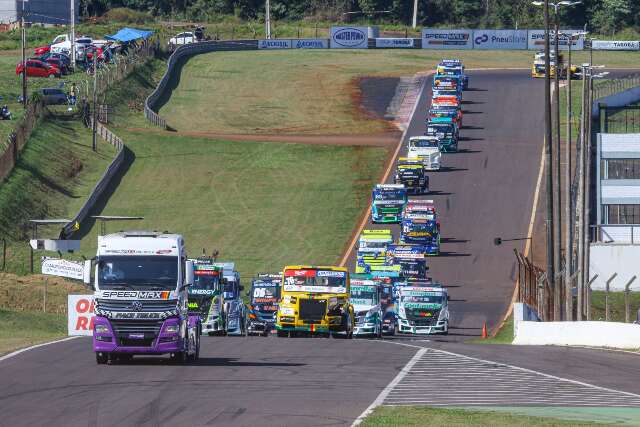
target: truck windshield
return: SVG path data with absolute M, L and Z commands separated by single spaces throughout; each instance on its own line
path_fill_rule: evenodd
M 427 135 L 449 134 L 450 134 L 454 131 L 453 130 L 452 126 L 448 125 L 432 125 L 427 128 Z
M 122 289 L 132 289 L 136 290 L 155 289 L 171 290 L 176 288 L 178 281 L 178 270 L 179 258 L 174 256 L 103 256 L 98 260 L 98 287 L 105 290 Z
M 399 264 L 401 268 L 401 275 L 408 277 L 424 277 L 426 274 L 426 260 L 415 260 L 399 259 L 395 258 L 394 264 Z
M 378 301 L 377 300 L 377 289 L 372 286 L 352 286 L 350 293 L 350 299 L 352 304 L 357 305 L 376 305 Z
M 225 299 L 236 299 L 239 295 L 238 287 L 235 281 L 229 280 L 224 284 L 223 290 Z
M 199 274 L 201 271 L 196 270 L 194 276 L 194 281 L 193 285 L 189 289 L 189 293 L 199 293 L 198 291 L 219 291 L 219 278 L 217 275 L 203 274 Z
M 403 224 L 404 232 L 420 231 L 425 232 L 430 232 L 428 233 L 434 232 L 435 228 L 435 224 L 431 221 L 417 223 L 412 221 L 408 221 Z
M 390 190 L 374 191 L 374 200 L 402 200 L 405 198 L 406 194 L 405 190 Z
M 365 241 L 361 241 L 360 244 L 360 248 L 379 249 L 385 249 L 387 245 L 387 242 L 379 242 Z
M 422 148 L 438 148 L 438 142 L 437 140 L 427 139 L 415 139 L 417 140 L 412 140 L 410 141 L 410 145 L 411 147 Z
M 347 273 L 343 271 L 321 270 L 285 270 L 284 291 L 291 291 L 314 292 L 333 292 L 342 293 L 347 292 L 346 286 L 347 282 Z

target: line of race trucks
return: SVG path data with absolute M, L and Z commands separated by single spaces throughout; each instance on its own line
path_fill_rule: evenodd
M 439 64 L 433 83 L 433 99 L 427 123 L 427 135 L 411 138 L 407 157 L 399 158 L 394 184 L 379 184 L 373 191 L 371 218 L 373 223 L 396 223 L 401 225 L 399 242 L 395 244 L 391 229 L 366 229 L 359 237 L 354 274 L 344 267 L 292 265 L 284 267 L 281 272 L 257 274 L 247 293 L 248 305 L 242 299 L 244 289 L 234 263 L 217 261 L 212 257 L 188 258 L 184 238 L 178 234 L 143 231 L 128 231 L 98 236 L 98 250 L 95 258 L 85 261 L 83 279 L 94 291 L 94 314 L 93 349 L 98 364 L 129 360 L 136 355 L 170 355 L 172 361 L 183 363 L 199 359 L 201 335 L 270 335 L 273 331 L 280 337 L 311 335 L 348 338 L 356 336 L 380 337 L 397 333 L 422 334 L 449 333 L 448 290 L 427 276 L 427 257 L 440 253 L 440 226 L 433 201 L 408 198 L 409 193 L 425 194 L 429 192 L 427 171 L 440 169 L 441 152 L 457 150 L 458 132 L 461 122 L 461 93 L 468 83 L 461 61 L 449 60 Z

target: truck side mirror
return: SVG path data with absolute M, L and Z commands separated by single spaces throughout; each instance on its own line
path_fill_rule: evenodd
M 91 279 L 92 261 L 90 260 L 85 260 L 83 266 L 83 283 L 87 285 L 92 287 L 91 284 Z
M 189 286 L 193 285 L 194 281 L 194 266 L 193 261 L 187 260 L 185 264 L 185 285 Z
M 239 285 L 239 289 L 240 291 L 244 290 L 244 286 L 243 285 Z

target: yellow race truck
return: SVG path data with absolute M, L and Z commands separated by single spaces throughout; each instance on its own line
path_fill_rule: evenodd
M 284 337 L 302 334 L 327 334 L 352 338 L 355 318 L 353 308 L 349 301 L 350 289 L 349 271 L 345 268 L 329 266 L 286 266 L 283 271 L 283 278 L 281 299 L 278 305 L 276 328 L 279 337 Z

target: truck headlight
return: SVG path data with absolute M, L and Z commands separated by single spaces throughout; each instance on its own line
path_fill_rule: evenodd
M 94 329 L 96 333 L 104 334 L 105 333 L 109 333 L 109 330 L 107 326 L 105 325 L 98 324 L 97 326 L 96 324 Z
M 281 307 L 280 310 L 280 314 L 282 315 L 289 316 L 293 316 L 295 313 L 294 309 L 289 307 Z
M 169 325 L 164 328 L 165 333 L 174 334 L 178 332 L 179 326 L 177 325 Z

